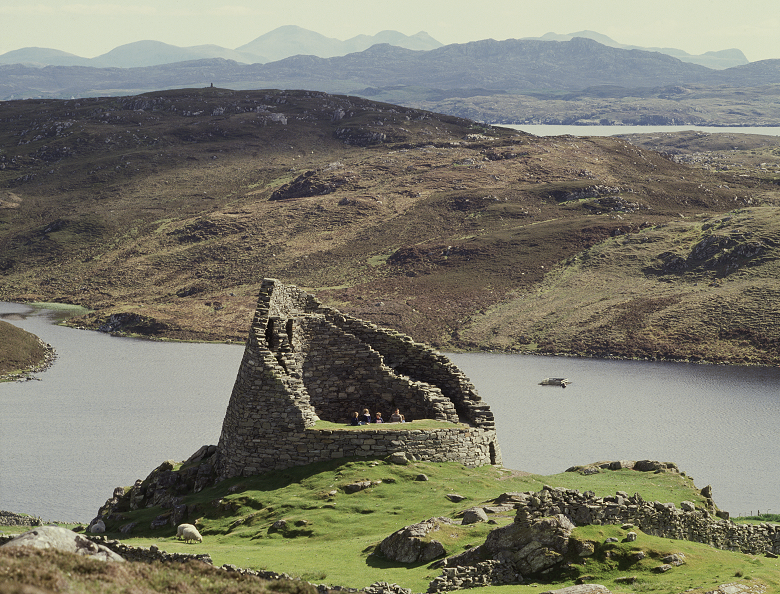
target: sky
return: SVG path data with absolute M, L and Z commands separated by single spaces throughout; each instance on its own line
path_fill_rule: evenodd
M 776 0 L 559 0 L 289 0 L 124 0 L 0 0 L 0 54 L 25 47 L 53 48 L 89 58 L 101 55 L 120 45 L 143 40 L 155 40 L 178 46 L 212 44 L 234 49 L 282 25 L 295 25 L 341 40 L 362 34 L 372 35 L 388 29 L 411 35 L 423 30 L 443 44 L 460 43 L 490 38 L 498 40 L 541 36 L 548 32 L 564 34 L 585 30 L 596 31 L 624 44 L 681 49 L 691 54 L 734 48 L 742 50 L 749 61 L 780 58 L 780 3 Z

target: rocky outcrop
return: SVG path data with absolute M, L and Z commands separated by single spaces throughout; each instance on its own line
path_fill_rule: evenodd
M 568 553 L 570 537 L 574 528 L 572 522 L 561 513 L 555 516 L 513 523 L 492 531 L 484 544 L 447 559 L 443 563 L 444 569 L 442 574 L 431 582 L 428 592 L 434 592 L 488 585 L 509 584 L 520 584 L 534 577 L 540 577 L 560 564 Z
M 117 487 L 90 524 L 90 529 L 100 521 L 123 522 L 125 512 L 158 506 L 164 511 L 151 522 L 151 529 L 157 529 L 176 526 L 189 517 L 191 509 L 183 502 L 185 494 L 199 492 L 206 486 L 214 483 L 215 477 L 213 462 L 216 446 L 207 445 L 200 448 L 176 470 L 176 463 L 170 460 L 164 462 L 150 473 L 144 480 L 139 479 L 128 489 Z M 119 528 L 123 534 L 131 534 L 136 523 L 126 523 Z
M 84 536 L 58 526 L 43 526 L 22 534 L 2 545 L 3 548 L 26 547 L 42 549 L 55 549 L 100 560 L 121 562 L 125 560 L 118 554 L 104 546 L 97 544 Z
M 433 539 L 427 540 L 426 537 L 432 532 L 438 531 L 442 525 L 453 524 L 451 519 L 443 517 L 437 517 L 405 527 L 395 532 L 383 540 L 378 547 L 381 554 L 389 560 L 407 564 L 426 563 L 445 554 L 445 550 L 441 542 Z
M 439 592 L 483 585 L 522 583 L 529 578 L 543 575 L 564 568 L 568 558 L 574 559 L 594 554 L 594 543 L 569 541 L 574 526 L 617 524 L 631 530 L 626 535 L 626 541 L 636 540 L 636 528 L 649 535 L 702 543 L 721 549 L 756 555 L 765 554 L 771 556 L 780 554 L 780 526 L 765 524 L 737 524 L 714 514 L 712 508 L 697 507 L 691 502 L 682 502 L 679 509 L 672 503 L 647 502 L 638 493 L 631 496 L 624 492 L 617 492 L 614 496 L 599 498 L 593 493 L 545 486 L 541 491 L 505 494 L 496 499 L 497 503 L 513 502 L 517 511 L 513 524 L 491 531 L 484 544 L 442 561 L 443 573 L 430 583 L 429 592 Z M 684 562 L 684 558 L 678 554 L 662 559 L 669 569 Z M 643 467 L 656 468 L 661 464 L 644 461 Z M 663 465 L 666 471 L 677 467 L 668 463 Z M 598 468 L 597 464 L 578 469 Z

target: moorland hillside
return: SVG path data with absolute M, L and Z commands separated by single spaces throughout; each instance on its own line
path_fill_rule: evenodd
M 275 277 L 311 291 L 328 304 L 446 349 L 478 349 L 777 363 L 780 329 L 769 308 L 777 299 L 775 263 L 778 259 L 777 175 L 767 170 L 726 170 L 693 166 L 618 138 L 539 137 L 458 118 L 355 98 L 303 91 L 236 91 L 206 87 L 115 98 L 11 101 L 0 105 L 0 299 L 75 302 L 95 310 L 75 324 L 157 337 L 211 340 L 244 340 L 262 277 Z M 776 147 L 764 147 L 767 160 Z

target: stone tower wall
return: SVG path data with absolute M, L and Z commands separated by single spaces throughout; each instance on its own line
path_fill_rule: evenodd
M 303 370 L 306 386 L 311 402 L 321 419 L 336 422 L 348 422 L 355 411 L 360 413 L 367 408 L 373 417 L 378 410 L 387 422 L 394 409 L 399 408 L 408 421 L 419 419 L 436 419 L 445 421 L 458 422 L 458 416 L 452 403 L 443 396 L 439 388 L 400 376 L 384 364 L 382 355 L 365 343 L 336 327 L 323 318 L 314 318 L 301 321 L 307 341 Z
M 401 334 L 374 326 L 322 306 L 315 298 L 297 288 L 284 285 L 273 279 L 264 279 L 242 361 L 227 410 L 217 450 L 216 465 L 220 478 L 253 474 L 347 456 L 383 456 L 404 451 L 411 459 L 461 462 L 470 466 L 501 463 L 492 415 L 463 374 L 443 356 Z M 313 426 L 320 419 L 346 423 L 352 412 L 368 408 L 373 415 L 378 410 L 387 418 L 395 407 L 400 408 L 408 420 L 431 419 L 443 421 L 442 429 L 418 431 L 411 423 L 387 426 L 384 430 L 318 430 Z M 414 370 L 412 378 L 398 370 Z M 395 369 L 385 363 L 386 358 L 396 363 Z M 436 368 L 424 372 L 429 364 Z M 423 381 L 422 376 L 437 381 Z
M 352 334 L 382 353 L 385 363 L 397 373 L 405 375 L 415 380 L 437 386 L 445 397 L 451 401 L 461 419 L 482 427 L 495 428 L 494 418 L 489 406 L 484 403 L 466 376 L 446 357 L 427 345 L 414 342 L 410 337 L 394 330 L 378 327 L 373 324 L 336 312 L 330 312 L 327 318 L 345 331 Z

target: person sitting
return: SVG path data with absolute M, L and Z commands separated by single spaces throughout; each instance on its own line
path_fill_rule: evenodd
M 359 413 L 355 410 L 351 419 L 351 424 L 352 426 L 356 426 L 360 425 L 360 420 Z
M 371 418 L 370 414 L 369 409 L 365 408 L 362 415 L 361 415 L 359 424 L 362 425 L 371 423 Z
M 399 409 L 397 407 L 392 414 L 390 419 L 392 423 L 397 423 L 404 422 L 404 417 L 400 413 Z
M 376 414 L 375 423 L 382 423 L 384 422 L 381 415 L 381 412 L 377 412 Z

